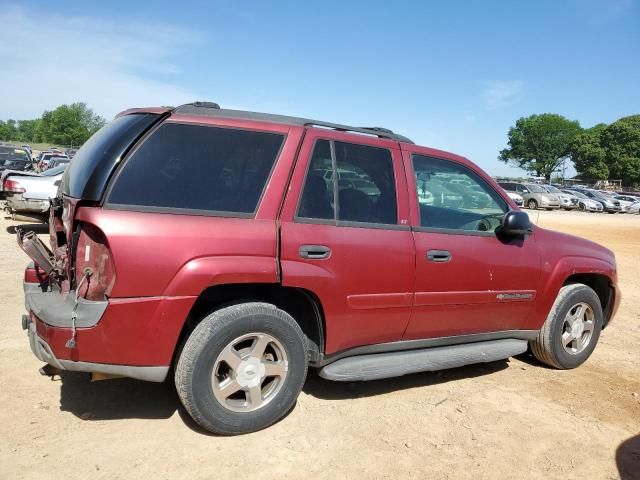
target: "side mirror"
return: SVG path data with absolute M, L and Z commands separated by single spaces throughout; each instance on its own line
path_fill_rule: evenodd
M 501 230 L 505 235 L 524 235 L 532 233 L 532 225 L 526 212 L 513 210 L 505 214 L 502 221 Z

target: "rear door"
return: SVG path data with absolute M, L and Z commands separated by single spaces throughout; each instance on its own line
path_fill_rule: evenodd
M 312 128 L 306 132 L 281 216 L 281 264 L 283 285 L 304 288 L 318 297 L 323 307 L 326 325 L 326 354 L 355 346 L 399 340 L 407 326 L 412 306 L 414 274 L 414 246 L 409 224 L 409 213 L 406 183 L 398 144 L 392 141 Z
M 421 339 L 513 330 L 527 329 L 527 318 L 532 309 L 537 290 L 540 268 L 540 257 L 533 236 L 523 240 L 499 238 L 495 231 L 509 205 L 482 174 L 463 161 L 433 156 L 417 147 L 411 147 L 412 151 L 403 152 L 409 186 L 412 211 L 412 226 L 416 249 L 415 306 L 404 339 Z M 440 192 L 432 202 L 425 201 L 424 191 Z

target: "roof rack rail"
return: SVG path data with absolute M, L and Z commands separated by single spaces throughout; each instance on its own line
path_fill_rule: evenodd
M 227 109 L 222 109 L 217 103 L 205 101 L 197 101 L 177 106 L 173 111 L 177 113 L 202 115 L 216 117 L 224 117 L 273 122 L 285 124 L 304 126 L 315 126 L 327 128 L 345 132 L 354 132 L 378 137 L 406 143 L 415 143 L 406 137 L 395 133 L 392 130 L 381 127 L 356 127 L 304 118 L 273 114 L 246 111 Z
M 353 127 L 345 125 L 313 120 L 308 120 L 305 124 L 305 126 L 318 126 L 346 132 L 353 132 L 376 136 L 382 138 L 398 141 L 409 143 L 414 143 L 409 139 L 401 135 L 394 133 L 392 130 L 380 127 Z
M 204 108 L 209 108 L 220 109 L 220 105 L 218 103 L 207 101 L 195 101 L 193 102 L 184 104 L 179 106 L 174 109 L 177 110 L 183 107 L 190 106 Z

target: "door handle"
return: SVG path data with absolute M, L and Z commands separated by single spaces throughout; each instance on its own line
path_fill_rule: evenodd
M 426 255 L 428 260 L 434 262 L 445 263 L 450 261 L 452 257 L 451 252 L 444 250 L 428 250 Z
M 322 245 L 302 245 L 299 250 L 299 254 L 301 258 L 308 259 L 325 259 L 329 258 L 331 254 L 331 250 L 329 247 Z

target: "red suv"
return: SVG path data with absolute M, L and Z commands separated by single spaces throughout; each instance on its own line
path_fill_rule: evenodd
M 595 348 L 601 331 L 613 316 L 620 301 L 614 253 L 592 242 L 536 227 L 491 178 L 466 158 L 418 145 L 384 128 L 359 128 L 285 116 L 220 109 L 216 104 L 200 102 L 172 109 L 152 108 L 127 110 L 91 138 L 75 155 L 51 209 L 49 250 L 34 234 L 19 232 L 18 242 L 33 261 L 23 276 L 27 314 L 22 317 L 35 356 L 49 364 L 48 373 L 69 370 L 163 382 L 171 372 L 184 407 L 203 428 L 222 434 L 246 433 L 268 426 L 290 411 L 304 383 L 309 365 L 327 380 L 363 381 L 502 359 L 531 350 L 540 361 L 557 368 L 573 368 L 584 362 Z

